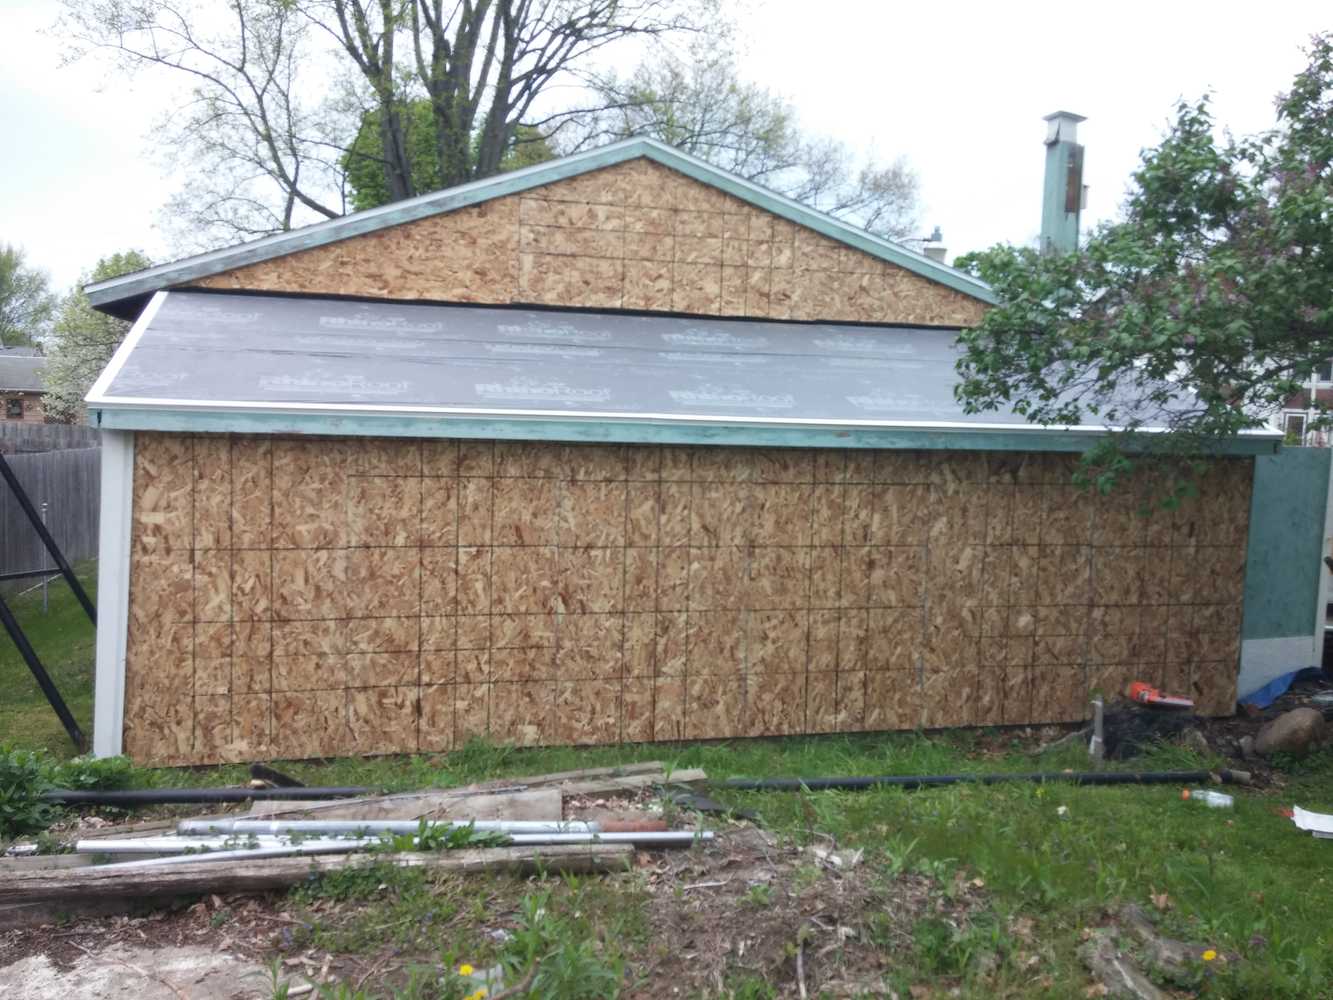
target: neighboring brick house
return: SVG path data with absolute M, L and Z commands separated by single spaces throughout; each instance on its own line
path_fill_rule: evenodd
M 1287 399 L 1277 419 L 1277 427 L 1286 435 L 1288 443 L 1313 447 L 1327 447 L 1333 444 L 1333 434 L 1328 430 L 1311 426 L 1320 415 L 1320 406 L 1333 410 L 1333 360 L 1329 360 L 1313 372 L 1305 388 Z
M 0 404 L 3 408 L 2 416 L 6 420 L 45 423 L 45 414 L 43 399 L 46 391 L 42 375 L 46 359 L 34 348 L 26 347 L 0 348 Z

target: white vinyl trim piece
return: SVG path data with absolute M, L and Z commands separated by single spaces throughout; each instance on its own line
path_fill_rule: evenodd
M 1108 433 L 1126 429 L 1115 425 L 1045 425 L 1029 423 L 998 423 L 955 421 L 845 419 L 764 417 L 729 415 L 637 412 L 553 410 L 426 405 L 400 405 L 349 403 L 210 400 L 108 396 L 100 394 L 96 388 L 86 398 L 91 407 L 125 411 L 166 409 L 185 412 L 234 412 L 260 414 L 301 413 L 339 415 L 385 415 L 555 420 L 574 422 L 619 421 L 629 423 L 755 425 L 761 426 L 929 430 L 987 432 L 1070 433 Z M 1238 437 L 1277 440 L 1283 435 L 1263 428 L 1238 431 Z M 1169 428 L 1155 426 L 1136 428 L 1139 433 L 1167 433 Z
M 1237 691 L 1238 697 L 1242 699 L 1276 678 L 1288 673 L 1319 664 L 1321 634 L 1257 639 L 1246 639 L 1242 641 Z
M 129 601 L 132 496 L 134 453 L 134 432 L 103 430 L 102 435 L 99 550 L 93 750 L 96 757 L 116 756 L 122 752 L 126 655 Z
M 160 291 L 154 294 L 148 305 L 133 324 L 130 330 L 114 353 L 110 361 L 90 389 L 85 399 L 86 403 L 102 397 L 112 382 L 118 375 L 167 298 L 168 292 Z

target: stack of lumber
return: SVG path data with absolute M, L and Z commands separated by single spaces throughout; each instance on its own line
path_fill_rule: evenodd
M 359 853 L 243 858 L 223 864 L 205 859 L 127 869 L 109 863 L 95 851 L 95 842 L 171 836 L 179 823 L 176 818 L 82 830 L 78 847 L 85 853 L 0 858 L 0 929 L 45 922 L 70 916 L 128 912 L 146 897 L 158 899 L 196 894 L 268 891 L 296 885 L 318 874 L 376 862 L 454 872 L 606 872 L 626 868 L 636 846 L 627 842 L 552 843 L 457 849 L 429 852 Z M 321 801 L 268 799 L 252 801 L 246 810 L 190 818 L 207 821 L 246 819 L 274 820 L 415 821 L 467 823 L 471 821 L 568 822 L 566 801 L 575 797 L 609 799 L 668 785 L 697 785 L 707 780 L 702 770 L 667 772 L 660 761 L 488 782 L 464 787 Z M 628 824 L 622 830 L 665 830 L 665 825 Z

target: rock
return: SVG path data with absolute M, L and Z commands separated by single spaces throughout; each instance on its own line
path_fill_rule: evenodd
M 1180 742 L 1184 746 L 1206 756 L 1211 753 L 1211 749 L 1204 735 L 1199 729 L 1191 727 L 1183 731 L 1180 736 Z
M 1254 750 L 1261 755 L 1268 756 L 1274 753 L 1284 753 L 1301 758 L 1316 744 L 1324 741 L 1326 726 L 1322 713 L 1313 708 L 1303 707 L 1291 710 L 1265 724 L 1255 737 Z
M 1079 950 L 1079 956 L 1110 996 L 1132 998 L 1136 1000 L 1165 1000 L 1166 995 L 1136 968 L 1128 956 L 1122 954 L 1116 944 L 1112 932 L 1105 928 L 1093 932 L 1092 936 Z
M 1238 742 L 1239 750 L 1244 760 L 1251 760 L 1255 759 L 1257 755 L 1255 751 L 1255 742 L 1252 736 L 1247 735 L 1240 738 Z
M 1159 935 L 1153 922 L 1140 906 L 1128 904 L 1121 909 L 1122 924 L 1139 939 L 1148 962 L 1155 967 L 1170 981 L 1187 986 L 1195 975 L 1204 954 L 1209 948 L 1205 945 L 1189 943 Z

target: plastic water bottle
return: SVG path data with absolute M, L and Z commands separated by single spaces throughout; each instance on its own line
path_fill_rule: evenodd
M 1187 789 L 1182 791 L 1182 800 L 1201 802 L 1211 808 L 1231 808 L 1235 805 L 1233 796 L 1224 793 L 1202 789 Z

